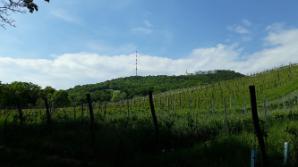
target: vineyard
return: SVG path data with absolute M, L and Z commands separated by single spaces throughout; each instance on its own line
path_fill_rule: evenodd
M 8 108 L 0 110 L 0 163 L 9 166 L 153 166 L 251 166 L 252 161 L 251 154 L 255 153 L 255 165 L 259 166 L 263 164 L 260 147 L 256 136 L 252 118 L 249 86 L 253 84 L 256 88 L 256 93 L 259 121 L 265 143 L 269 166 L 298 166 L 298 65 L 292 64 L 237 79 L 229 80 L 201 86 L 170 91 L 163 93 L 153 94 L 153 106 L 150 103 L 149 96 L 142 96 L 116 102 L 102 102 L 89 100 L 90 104 L 84 103 L 63 108 L 55 108 L 47 105 L 43 108 L 39 107 L 33 107 L 29 109 L 23 109 L 21 118 L 19 109 Z M 152 106 L 154 107 L 156 119 L 152 118 Z

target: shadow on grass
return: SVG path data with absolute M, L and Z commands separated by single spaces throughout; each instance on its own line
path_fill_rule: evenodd
M 55 123 L 50 127 L 43 125 L 29 125 L 25 126 L 9 125 L 1 127 L 0 148 L 0 166 L 26 166 L 30 167 L 51 166 L 70 166 L 74 167 L 81 166 L 122 166 L 138 167 L 140 166 L 171 167 L 214 166 L 249 166 L 250 157 L 250 146 L 244 144 L 238 137 L 226 136 L 211 133 L 209 134 L 198 133 L 194 135 L 180 134 L 175 133 L 166 129 L 161 129 L 158 139 L 155 137 L 151 126 L 147 126 L 146 122 L 140 123 L 138 127 L 118 126 L 113 126 L 110 124 L 97 124 L 94 134 L 94 140 L 89 130 L 89 125 L 81 122 L 67 122 L 65 123 Z

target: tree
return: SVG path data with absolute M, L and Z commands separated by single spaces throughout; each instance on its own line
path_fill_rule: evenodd
M 70 100 L 67 92 L 63 90 L 59 90 L 59 91 L 54 92 L 53 97 L 53 101 L 55 105 L 55 107 L 65 107 L 70 105 Z
M 53 99 L 53 95 L 56 91 L 55 89 L 49 86 L 46 87 L 40 91 L 40 96 L 37 102 L 36 106 L 40 107 L 44 107 L 45 105 L 45 100 L 49 101 L 48 102 L 48 104 L 50 108 L 52 107 Z
M 2 0 L 4 1 L 0 1 L 1 5 L 0 3 L 0 25 L 1 27 L 5 27 L 5 25 L 15 26 L 14 22 L 16 22 L 9 16 L 13 13 L 24 13 L 27 11 L 29 11 L 31 13 L 38 11 L 38 5 L 33 1 L 35 0 Z M 45 0 L 44 1 L 48 2 L 51 0 Z
M 14 82 L 8 85 L 8 90 L 11 97 L 9 100 L 12 106 L 19 105 L 23 108 L 24 107 L 30 107 L 35 106 L 37 99 L 39 98 L 41 89 L 40 86 L 36 85 L 32 83 L 22 82 Z
M 9 84 L 7 89 L 9 93 L 8 92 L 7 97 L 9 105 L 16 106 L 19 114 L 19 119 L 21 124 L 23 124 L 25 121 L 25 117 L 24 117 L 22 109 L 25 107 L 30 107 L 35 105 L 37 100 L 39 97 L 41 88 L 37 85 L 31 83 L 21 82 L 12 82 L 14 83 Z
M 111 99 L 111 91 L 103 90 L 97 90 L 95 91 L 91 94 L 93 101 L 102 101 L 100 102 L 105 101 L 110 101 Z
M 111 101 L 115 102 L 125 99 L 126 97 L 127 96 L 125 92 L 122 92 L 118 90 L 114 90 L 116 91 L 113 91 Z
M 53 98 L 53 94 L 57 91 L 55 89 L 49 86 L 45 87 L 41 92 L 41 96 L 42 98 L 46 98 L 50 100 L 51 102 Z

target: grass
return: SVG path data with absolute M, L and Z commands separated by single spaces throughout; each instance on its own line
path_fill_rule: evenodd
M 163 122 L 160 125 L 160 136 L 157 144 L 150 118 L 142 120 L 140 119 L 131 119 L 129 124 L 124 119 L 112 120 L 109 119 L 105 120 L 97 121 L 95 133 L 95 140 L 93 143 L 89 129 L 88 120 L 69 120 L 57 121 L 50 127 L 40 123 L 34 123 L 20 126 L 13 122 L 9 123 L 2 127 L 1 131 L 0 148 L 0 158 L 1 166 L 110 166 L 191 166 L 249 166 L 251 149 L 257 147 L 257 145 L 252 126 L 252 122 L 248 113 L 230 114 L 228 117 L 227 122 L 223 121 L 223 116 L 218 113 L 215 115 L 199 115 L 197 123 L 191 126 L 186 122 L 181 122 L 181 116 L 174 120 L 174 124 L 170 126 Z M 289 111 L 282 111 L 280 112 L 272 111 L 267 119 L 270 125 L 266 142 L 268 153 L 273 166 L 279 166 L 282 162 L 283 142 L 287 141 L 292 145 L 290 161 L 292 166 L 296 166 L 297 144 L 298 138 L 297 133 L 298 121 L 289 117 Z M 296 108 L 292 113 L 298 113 Z M 260 163 L 261 157 L 258 157 Z

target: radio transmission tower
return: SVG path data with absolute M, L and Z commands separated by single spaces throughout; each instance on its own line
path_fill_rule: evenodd
M 138 76 L 138 51 L 136 51 L 136 66 L 135 73 L 136 71 L 136 76 Z

